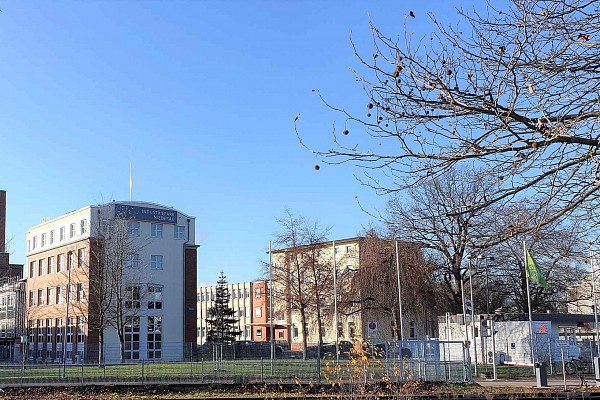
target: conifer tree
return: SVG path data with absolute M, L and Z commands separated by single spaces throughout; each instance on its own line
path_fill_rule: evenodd
M 208 325 L 207 342 L 212 343 L 229 343 L 235 340 L 242 332 L 236 329 L 236 325 L 240 320 L 234 317 L 235 311 L 228 305 L 230 298 L 230 294 L 228 290 L 226 278 L 222 270 L 221 274 L 217 283 L 216 294 L 214 305 L 207 311 L 208 317 L 206 321 Z

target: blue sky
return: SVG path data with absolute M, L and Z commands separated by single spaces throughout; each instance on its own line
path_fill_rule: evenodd
M 312 146 L 322 149 L 330 147 L 332 123 L 344 121 L 325 107 L 311 89 L 318 89 L 332 104 L 364 108 L 366 101 L 349 68 L 360 67 L 349 42 L 350 32 L 360 49 L 370 56 L 369 16 L 387 34 L 402 34 L 405 19 L 411 9 L 417 17 L 408 21 L 415 30 L 426 29 L 430 10 L 450 23 L 457 20 L 454 8 L 467 2 L 408 1 L 85 1 L 0 2 L 0 189 L 7 190 L 8 204 L 7 229 L 12 262 L 25 263 L 25 231 L 45 217 L 52 218 L 90 204 L 129 199 L 129 161 L 133 162 L 133 199 L 170 205 L 196 217 L 196 235 L 199 248 L 199 282 L 214 282 L 222 269 L 231 283 L 256 279 L 269 242 L 278 228 L 275 220 L 286 208 L 331 228 L 330 239 L 356 236 L 372 219 L 357 206 L 356 197 L 369 209 L 381 209 L 386 200 L 357 182 L 353 175 L 361 172 L 350 166 L 326 166 L 298 144 L 294 131 L 294 117 L 300 113 L 299 125 L 303 138 Z

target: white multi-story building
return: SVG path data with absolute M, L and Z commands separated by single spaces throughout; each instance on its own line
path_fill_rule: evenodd
M 196 300 L 197 248 L 195 244 L 195 219 L 171 207 L 145 202 L 114 202 L 85 207 L 51 220 L 46 220 L 27 231 L 27 263 L 25 267 L 28 344 L 28 359 L 51 361 L 70 361 L 102 359 L 107 362 L 123 360 L 182 360 L 196 340 Z
M 230 295 L 228 306 L 236 312 L 234 316 L 238 321 L 236 328 L 243 333 L 237 338 L 240 340 L 252 340 L 252 282 L 243 282 L 239 283 L 228 284 L 227 288 Z M 205 343 L 208 330 L 208 325 L 206 321 L 209 309 L 214 306 L 217 286 L 212 284 L 211 286 L 202 286 L 198 288 L 197 296 L 198 310 L 197 335 L 197 342 L 200 346 Z

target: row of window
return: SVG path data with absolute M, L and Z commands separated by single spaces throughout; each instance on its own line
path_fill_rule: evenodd
M 142 266 L 142 261 L 139 254 L 129 254 L 127 257 L 126 268 L 132 268 L 137 269 Z M 163 261 L 164 259 L 162 255 L 150 255 L 150 268 L 156 270 L 163 270 Z
M 250 293 L 248 289 L 235 289 L 235 288 L 231 290 L 231 299 L 242 298 L 250 298 Z M 216 297 L 215 292 L 207 293 L 209 292 L 203 292 L 197 295 L 197 301 L 215 301 Z M 255 297 L 260 299 L 261 295 L 261 288 L 257 288 L 255 291 Z
M 65 258 L 65 254 L 60 254 L 56 256 L 51 256 L 47 258 L 43 258 L 36 261 L 31 261 L 29 265 L 29 278 L 33 278 L 35 276 L 43 276 L 43 275 L 61 272 L 65 270 L 65 259 L 67 260 L 67 269 L 74 269 L 76 266 L 80 268 L 87 266 L 87 249 L 83 248 L 77 250 L 77 259 L 74 252 L 68 252 Z M 163 255 L 150 255 L 150 269 L 163 270 Z M 126 268 L 140 268 L 141 264 L 140 254 L 130 254 L 127 258 Z
M 49 245 L 56 244 L 57 240 L 56 230 L 52 230 L 48 233 L 43 233 L 38 237 L 36 234 L 28 243 L 28 251 L 33 251 L 39 248 L 43 248 Z M 131 236 L 140 236 L 140 222 L 134 221 L 129 221 L 127 224 L 127 233 Z M 151 223 L 151 237 L 156 238 L 163 238 L 163 224 L 159 224 Z M 185 240 L 185 226 L 174 226 L 174 239 L 179 240 Z M 79 234 L 84 236 L 88 231 L 88 223 L 87 219 L 82 219 L 79 223 Z M 75 237 L 77 233 L 77 224 L 72 222 L 69 226 L 69 240 Z M 66 238 L 66 226 L 58 228 L 58 242 L 63 242 Z
M 62 304 L 65 303 L 65 293 L 67 298 L 66 301 L 72 303 L 76 301 L 80 302 L 86 300 L 85 282 L 79 282 L 75 284 L 69 284 L 65 286 L 48 287 L 45 289 L 41 288 L 36 290 L 30 290 L 29 293 L 29 302 L 28 300 L 29 307 L 58 304 Z
M 127 232 L 129 236 L 140 236 L 140 222 L 134 221 L 128 221 L 127 224 Z M 156 238 L 163 238 L 163 224 L 151 223 L 151 237 Z M 185 226 L 174 226 L 174 240 L 181 240 L 185 239 Z
M 68 323 L 66 327 L 63 324 L 64 318 L 28 320 L 28 336 L 30 345 L 34 343 L 45 343 L 49 344 L 54 343 L 63 343 L 63 334 L 66 334 L 66 343 L 72 343 L 75 330 L 77 334 L 77 342 L 80 343 L 84 342 L 85 332 L 85 319 L 82 317 L 70 318 L 68 319 Z
M 33 278 L 35 276 L 41 276 L 57 272 L 61 272 L 65 270 L 65 260 L 67 260 L 67 269 L 74 269 L 76 266 L 83 269 L 87 264 L 87 248 L 82 248 L 77 250 L 77 254 L 73 251 L 68 252 L 65 258 L 65 254 L 58 254 L 56 257 L 52 256 L 29 262 L 29 278 Z
M 38 247 L 42 248 L 49 244 L 50 245 L 54 244 L 57 239 L 56 234 L 56 230 L 51 230 L 49 233 L 49 238 L 47 233 L 42 233 L 39 238 L 39 243 L 38 240 L 38 236 L 33 236 L 31 240 L 32 241 L 28 241 L 28 251 L 35 251 Z M 88 230 L 88 223 L 87 219 L 82 219 L 79 223 L 79 231 L 80 235 L 84 235 Z M 69 226 L 69 237 L 70 239 L 75 237 L 77 230 L 77 224 L 72 222 Z M 58 233 L 59 231 L 58 241 L 61 242 L 65 241 L 66 237 L 66 227 L 60 227 Z

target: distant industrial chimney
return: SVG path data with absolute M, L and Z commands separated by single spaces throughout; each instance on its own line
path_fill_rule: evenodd
M 6 242 L 6 191 L 0 189 L 0 253 L 4 253 L 6 250 L 5 246 Z

